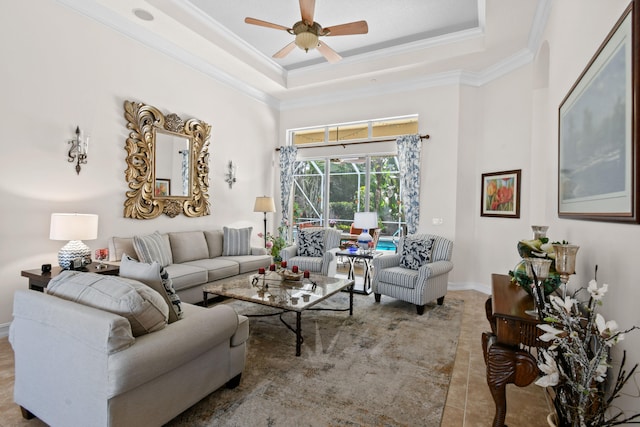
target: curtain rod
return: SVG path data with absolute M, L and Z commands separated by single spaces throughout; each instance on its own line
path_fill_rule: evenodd
M 340 146 L 344 148 L 348 145 L 355 145 L 372 143 L 381 142 L 393 142 L 397 140 L 397 138 L 394 139 L 390 138 L 389 139 L 375 140 L 369 141 L 365 141 L 346 143 L 338 143 L 322 145 L 310 146 L 301 146 L 297 147 L 298 149 L 313 148 L 333 147 Z M 427 134 L 423 135 L 418 135 L 421 140 L 429 139 L 431 137 Z M 281 151 L 279 147 L 274 150 Z

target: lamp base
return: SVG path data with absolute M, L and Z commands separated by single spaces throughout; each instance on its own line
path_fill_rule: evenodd
M 369 243 L 373 241 L 373 239 L 366 229 L 363 229 L 362 233 L 358 236 L 357 243 L 360 249 L 361 249 L 365 251 L 369 249 Z
M 75 259 L 82 258 L 85 265 L 91 262 L 91 250 L 87 245 L 80 240 L 72 240 L 62 247 L 58 253 L 58 258 L 59 266 L 64 269 L 69 269 Z

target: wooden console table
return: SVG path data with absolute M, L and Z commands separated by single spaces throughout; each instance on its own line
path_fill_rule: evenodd
M 485 361 L 487 368 L 487 383 L 490 389 L 496 408 L 492 427 L 504 427 L 507 406 L 506 397 L 506 384 L 513 384 L 523 387 L 532 383 L 538 376 L 537 360 L 527 351 L 527 347 L 537 347 L 539 343 L 537 338 L 542 332 L 535 326 L 541 321 L 526 314 L 525 310 L 533 308 L 533 299 L 519 286 L 511 283 L 511 279 L 509 275 L 492 274 L 492 297 L 486 301 L 486 312 L 492 331 L 483 333 L 482 342 Z

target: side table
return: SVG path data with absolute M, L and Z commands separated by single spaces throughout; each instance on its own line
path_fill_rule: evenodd
M 51 272 L 44 273 L 39 269 L 25 270 L 21 271 L 21 276 L 28 278 L 29 289 L 43 292 L 50 280 L 58 275 L 64 270 L 61 267 L 57 266 L 56 267 L 52 267 Z M 103 268 L 97 269 L 97 264 L 93 263 L 86 266 L 83 272 L 89 272 L 107 275 L 119 275 L 119 266 L 115 265 L 105 264 Z
M 373 275 L 372 260 L 377 257 L 383 254 L 379 252 L 363 252 L 359 250 L 355 252 L 352 252 L 348 250 L 345 250 L 336 252 L 336 256 L 345 256 L 349 262 L 348 280 L 354 280 L 354 288 L 353 292 L 367 295 L 371 294 L 372 290 L 371 280 Z M 364 265 L 363 266 L 363 290 L 355 289 L 355 264 L 356 260 L 362 260 Z

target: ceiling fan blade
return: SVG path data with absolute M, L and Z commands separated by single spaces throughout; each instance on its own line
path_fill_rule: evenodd
M 299 0 L 301 15 L 302 21 L 312 24 L 314 20 L 315 0 Z
M 327 61 L 331 63 L 335 63 L 341 60 L 342 58 L 340 55 L 331 48 L 321 41 L 320 41 L 317 47 L 317 50 L 324 56 Z
M 291 42 L 279 51 L 274 54 L 273 57 L 276 58 L 283 58 L 291 52 L 295 47 L 295 42 Z
M 290 29 L 289 28 L 281 25 L 253 18 L 249 17 L 245 18 L 245 23 L 260 26 L 276 29 L 288 31 Z
M 324 28 L 324 35 L 329 36 L 351 35 L 356 34 L 368 34 L 368 25 L 366 21 L 362 20 L 363 21 L 358 21 Z

